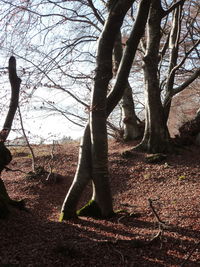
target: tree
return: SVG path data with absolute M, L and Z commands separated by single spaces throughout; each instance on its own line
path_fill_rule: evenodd
M 142 132 L 140 128 L 139 127 L 138 119 L 135 112 L 134 102 L 133 98 L 132 89 L 130 84 L 128 80 L 127 82 L 126 89 L 125 88 L 124 93 L 122 99 L 122 100 L 123 122 L 124 124 L 123 139 L 127 141 L 134 140 L 142 136 Z M 114 66 L 114 70 L 116 73 L 118 69 L 122 58 L 123 51 L 122 44 L 122 40 L 121 33 L 120 33 L 117 38 L 115 42 L 113 53 L 114 60 L 113 64 Z
M 32 89 L 24 93 L 26 98 L 32 96 L 34 91 L 39 87 L 62 91 L 70 96 L 70 101 L 74 101 L 72 105 L 67 108 L 56 103 L 52 105 L 51 101 L 41 99 L 45 105 L 41 105 L 45 112 L 49 110 L 54 112 L 58 112 L 77 125 L 83 126 L 87 120 L 89 105 L 89 97 L 93 82 L 93 76 L 95 65 L 95 45 L 102 28 L 105 22 L 105 15 L 107 12 L 106 1 L 79 0 L 75 1 L 39 1 L 35 0 L 20 2 L 2 0 L 2 32 L 8 32 L 0 37 L 4 45 L 6 39 L 6 52 L 8 47 L 28 64 L 29 70 L 24 72 L 23 80 L 27 79 L 26 85 Z M 195 57 L 198 53 L 199 28 L 199 4 L 195 1 L 188 0 L 186 1 L 168 1 L 157 1 L 163 11 L 160 20 L 160 36 L 158 54 L 157 71 L 157 81 L 159 86 L 161 102 L 164 109 L 164 124 L 166 124 L 173 96 L 185 88 L 193 80 L 199 75 L 198 68 L 198 62 Z M 129 83 L 122 102 L 125 126 L 125 134 L 127 138 L 135 138 L 138 134 L 138 121 L 134 111 L 131 88 L 131 79 L 129 79 Z M 132 72 L 138 72 L 134 76 L 134 80 L 141 81 L 139 87 L 143 87 L 141 80 L 143 75 L 140 71 L 141 67 L 142 58 L 145 58 L 147 39 L 147 34 L 142 38 L 144 41 L 137 54 L 138 61 L 132 68 Z M 130 30 L 132 18 L 131 17 L 134 12 L 130 12 L 124 21 L 124 27 L 128 33 Z M 121 44 L 119 36 L 115 42 L 120 49 Z M 145 140 L 142 147 L 147 150 L 145 143 L 151 143 Z M 119 65 L 121 55 L 117 57 L 118 65 Z M 9 22 L 3 23 L 5 17 Z M 77 87 L 85 88 L 79 91 Z M 12 37 L 14 33 L 18 38 Z M 116 55 L 115 50 L 113 50 L 113 55 Z M 195 75 L 190 75 L 192 71 Z M 140 53 L 143 49 L 144 54 Z M 114 83 L 112 80 L 110 86 Z M 143 106 L 143 98 L 141 101 Z
M 61 114 L 65 116 L 70 121 L 80 125 L 88 115 L 87 111 L 89 106 L 88 101 L 91 79 L 90 75 L 93 70 L 94 52 L 94 45 L 98 38 L 100 29 L 98 21 L 94 23 L 97 12 L 101 18 L 100 11 L 95 12 L 93 1 L 58 1 L 40 1 L 34 0 L 22 2 L 17 1 L 4 1 L 0 2 L 2 24 L 0 37 L 4 54 L 11 52 L 24 62 L 22 72 L 23 80 L 26 90 L 22 90 L 23 98 L 27 101 L 32 102 L 35 110 L 42 110 L 47 111 L 46 107 L 53 109 L 50 101 L 41 99 L 39 105 L 33 100 L 36 90 L 41 88 L 44 90 L 59 92 L 56 95 L 63 93 L 62 101 L 68 97 L 68 106 L 60 100 L 54 102 L 54 106 L 58 108 L 54 112 L 62 110 Z M 77 86 L 81 86 L 83 90 L 79 91 Z M 100 10 L 102 9 L 102 4 L 99 4 Z
M 15 54 L 25 60 L 29 67 L 23 74 L 23 78 L 31 89 L 31 98 L 34 92 L 39 87 L 46 88 L 51 91 L 55 90 L 64 92 L 70 96 L 70 101 L 74 101 L 74 104 L 67 108 L 56 102 L 52 105 L 51 101 L 41 99 L 42 104 L 38 108 L 52 113 L 57 112 L 64 116 L 67 120 L 77 125 L 84 125 L 88 115 L 87 112 L 89 105 L 89 96 L 92 85 L 92 79 L 95 66 L 95 46 L 99 35 L 105 22 L 105 14 L 107 14 L 107 7 L 105 2 L 93 1 L 89 0 L 85 1 L 55 1 L 41 1 L 31 0 L 22 4 L 17 1 L 9 1 L 3 0 L 2 9 L 4 13 L 9 21 L 9 27 L 6 21 L 3 30 L 7 32 L 6 48 L 10 45 Z M 125 135 L 126 139 L 131 139 L 138 136 L 137 118 L 135 114 L 132 90 L 129 83 L 126 90 L 122 105 L 124 120 Z M 24 93 L 26 98 L 30 97 L 29 90 L 26 89 Z M 76 90 L 79 85 L 83 90 Z M 117 61 L 119 66 L 121 56 Z M 128 26 L 128 21 L 123 23 Z M 119 40 L 118 45 L 122 46 Z M 20 38 L 21 42 L 17 42 Z M 122 47 L 120 52 L 122 55 Z M 113 54 L 116 54 L 114 49 Z
M 117 75 L 115 84 L 112 91 L 107 96 L 108 90 L 108 83 L 112 76 L 112 56 L 115 40 L 118 36 L 121 25 L 128 9 L 130 8 L 134 1 L 117 1 L 111 9 L 100 38 L 97 57 L 97 65 L 92 96 L 92 101 L 90 109 L 90 121 L 86 126 L 80 149 L 78 165 L 74 179 L 63 204 L 60 220 L 67 219 L 76 216 L 76 208 L 82 192 L 86 185 L 92 180 L 93 186 L 93 193 L 92 200 L 87 207 L 80 210 L 79 215 L 91 215 L 107 217 L 113 214 L 112 199 L 109 182 L 107 144 L 106 119 L 122 97 L 127 84 L 128 77 L 139 42 L 144 32 L 149 9 L 150 1 L 142 0 L 138 9 L 138 13 L 123 55 Z
M 177 142 L 182 145 L 188 145 L 195 144 L 200 145 L 200 108 L 199 108 L 196 113 L 196 114 L 195 118 L 184 123 L 179 129 L 180 135 L 175 138 L 177 138 Z
M 11 86 L 11 94 L 10 105 L 4 125 L 2 130 L 0 133 L 0 174 L 5 169 L 7 164 L 9 164 L 12 159 L 12 157 L 10 151 L 6 148 L 5 143 L 11 129 L 12 124 L 16 110 L 17 110 L 19 97 L 19 92 L 20 88 L 21 80 L 17 75 L 16 70 L 16 61 L 15 57 L 11 56 L 9 60 L 9 78 Z M 23 201 L 18 201 L 12 200 L 9 196 L 5 187 L 2 179 L 0 177 L 0 218 L 2 218 L 6 217 L 9 212 L 9 210 L 8 205 L 12 205 L 20 207 L 23 207 Z
M 136 149 L 141 149 L 152 153 L 163 152 L 167 152 L 171 151 L 171 142 L 168 130 L 167 123 L 172 97 L 177 93 L 184 89 L 200 75 L 200 68 L 197 67 L 193 74 L 188 77 L 181 85 L 174 89 L 175 81 L 180 80 L 179 72 L 175 78 L 177 70 L 181 71 L 181 67 L 200 43 L 199 40 L 190 43 L 191 47 L 188 51 L 184 48 L 185 54 L 184 56 L 182 51 L 179 52 L 181 44 L 187 35 L 182 36 L 183 40 L 180 42 L 181 30 L 181 16 L 184 2 L 184 0 L 177 1 L 177 2 L 165 11 L 163 8 L 160 0 L 153 0 L 151 4 L 150 12 L 148 20 L 147 35 L 145 47 L 145 54 L 143 59 L 144 63 L 143 67 L 145 87 L 145 131 L 143 139 Z M 170 27 L 165 44 L 161 42 L 162 32 L 165 33 L 165 29 L 161 27 L 163 19 L 171 13 L 173 11 L 172 20 L 172 26 Z M 167 77 L 164 77 L 164 82 L 161 82 L 162 74 L 159 73 L 165 68 L 159 69 L 159 64 L 160 66 L 165 55 L 169 60 L 164 63 L 168 62 L 168 73 Z M 166 90 L 164 100 L 162 103 L 162 89 Z M 178 64 L 178 57 L 180 57 L 180 61 Z M 161 44 L 163 49 L 160 51 Z M 161 87 L 164 83 L 164 88 Z M 168 53 L 165 52 L 169 49 Z

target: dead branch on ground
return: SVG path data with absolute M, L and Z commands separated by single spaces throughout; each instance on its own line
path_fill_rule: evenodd
M 185 265 L 188 261 L 192 255 L 198 247 L 199 245 L 200 247 L 200 239 L 195 245 L 187 257 L 182 263 L 180 266 L 181 267 L 185 266 Z

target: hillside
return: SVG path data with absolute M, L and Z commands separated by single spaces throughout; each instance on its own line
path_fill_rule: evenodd
M 135 153 L 133 158 L 127 159 L 121 157 L 121 152 L 132 147 L 133 143 L 121 144 L 112 141 L 109 145 L 109 163 L 114 203 L 115 210 L 124 209 L 129 213 L 120 213 L 115 217 L 108 220 L 100 220 L 89 218 L 81 218 L 59 223 L 58 219 L 62 203 L 73 178 L 76 167 L 78 154 L 78 143 L 72 143 L 56 147 L 54 154 L 54 160 L 50 160 L 51 146 L 34 147 L 38 163 L 47 165 L 51 164 L 54 172 L 59 174 L 57 181 L 46 182 L 45 177 L 32 179 L 25 177 L 25 174 L 18 172 L 2 172 L 2 178 L 11 197 L 17 199 L 24 199 L 29 212 L 13 209 L 10 217 L 6 220 L 0 220 L 0 266 L 107 266 L 179 266 L 184 262 L 183 266 L 200 266 L 200 245 L 195 244 L 200 241 L 200 162 L 199 148 L 191 147 L 185 150 L 179 155 L 172 155 L 160 164 L 147 164 L 144 160 L 145 155 L 141 153 Z M 31 170 L 31 160 L 25 148 L 12 149 L 13 159 L 9 167 L 27 172 Z M 159 231 L 158 222 L 154 210 L 164 223 L 165 228 L 155 242 L 149 242 Z M 90 199 L 90 187 L 89 185 L 81 200 L 80 206 Z M 153 210 L 150 206 L 148 199 L 152 200 Z

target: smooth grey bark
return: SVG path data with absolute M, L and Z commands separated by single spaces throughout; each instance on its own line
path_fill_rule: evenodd
M 165 88 L 166 92 L 165 98 L 164 101 L 164 108 L 165 118 L 166 122 L 167 122 L 169 115 L 171 105 L 171 101 L 172 99 L 170 96 L 174 86 L 175 76 L 175 71 L 173 71 L 174 68 L 177 64 L 179 48 L 180 33 L 181 27 L 181 15 L 183 6 L 183 2 L 182 4 L 178 6 L 174 11 L 173 9 L 173 14 L 172 25 L 169 37 L 169 49 L 170 55 L 169 64 L 168 75 Z
M 126 47 L 123 52 L 123 57 L 120 63 L 117 73 L 116 77 L 116 81 L 111 92 L 110 93 L 107 98 L 107 115 L 108 117 L 122 97 L 124 93 L 124 91 L 126 87 L 129 75 L 138 46 L 139 43 L 144 33 L 147 19 L 149 13 L 149 9 L 151 1 L 152 0 L 141 0 L 138 10 L 137 16 L 131 32 L 129 37 L 126 43 Z
M 71 187 L 70 187 L 63 203 L 61 212 L 60 221 L 64 219 L 70 218 L 76 216 L 76 209 L 80 198 L 83 191 L 85 187 L 92 179 L 92 170 L 91 149 L 91 145 L 90 128 L 88 123 L 85 128 L 84 132 L 80 146 L 79 153 L 78 163 L 75 175 Z
M 92 180 L 94 189 L 93 198 L 98 204 L 101 210 L 103 216 L 107 216 L 113 212 L 112 203 L 112 199 L 109 182 L 108 163 L 108 155 L 106 121 L 107 117 L 106 108 L 106 100 L 108 84 L 112 76 L 112 53 L 116 37 L 118 34 L 123 21 L 124 17 L 134 1 L 126 1 L 126 4 L 122 1 L 118 1 L 110 10 L 108 18 L 105 24 L 101 35 L 99 41 L 97 57 L 97 64 L 90 110 L 90 120 L 85 131 L 80 151 L 78 167 L 76 173 L 73 183 L 69 190 L 62 207 L 61 217 L 60 220 L 69 218 L 75 215 L 78 201 L 81 193 L 88 182 Z
M 153 153 L 161 152 L 165 152 L 168 148 L 169 140 L 169 134 L 168 129 L 165 122 L 164 116 L 164 112 L 163 107 L 161 101 L 161 90 L 159 86 L 158 70 L 159 56 L 159 52 L 161 33 L 161 20 L 163 16 L 164 12 L 162 8 L 160 0 L 153 0 L 151 4 L 149 16 L 148 20 L 147 35 L 146 53 L 143 59 L 144 63 L 143 68 L 144 73 L 145 91 L 145 130 L 143 139 L 137 148 Z
M 170 55 L 169 59 L 169 63 L 168 76 L 166 82 L 165 89 L 166 93 L 163 104 L 166 122 L 167 122 L 169 115 L 172 100 L 175 95 L 182 91 L 186 88 L 196 79 L 200 76 L 200 68 L 198 68 L 181 84 L 175 87 L 175 79 L 177 75 L 176 71 L 179 71 L 187 59 L 190 55 L 200 44 L 200 40 L 193 41 L 193 46 L 187 51 L 185 51 L 185 55 L 179 60 L 178 60 L 181 43 L 180 37 L 181 35 L 182 21 L 181 17 L 183 12 L 183 6 L 186 0 L 180 0 L 175 3 L 167 12 L 168 15 L 173 10 L 172 21 L 172 25 L 169 37 L 169 42 L 168 46 Z
M 141 137 L 141 133 L 138 123 L 137 117 L 135 113 L 135 109 L 133 97 L 132 93 L 132 89 L 129 82 L 127 81 L 126 89 L 125 90 L 121 101 L 123 114 L 123 128 L 124 132 L 123 135 L 123 139 L 127 141 L 137 139 L 140 135 Z M 123 52 L 122 43 L 121 33 L 120 33 L 117 38 L 115 43 L 113 55 L 114 59 L 114 72 L 117 72 L 118 69 L 121 61 Z
M 176 71 L 182 66 L 189 55 L 198 45 L 200 41 L 197 41 L 189 51 L 185 53 L 185 55 L 177 65 L 178 57 L 178 53 L 180 42 L 180 38 L 181 20 L 180 22 L 182 7 L 185 1 L 179 1 L 166 11 L 162 10 L 161 0 L 153 0 L 151 5 L 147 30 L 147 42 L 146 53 L 144 57 L 144 64 L 143 68 L 144 72 L 145 90 L 145 133 L 142 141 L 136 148 L 152 153 L 164 152 L 168 152 L 172 149 L 170 137 L 167 125 L 167 122 L 171 104 L 171 100 L 174 95 L 184 89 L 199 76 L 200 70 L 198 69 L 182 84 L 176 88 L 174 88 Z M 173 15 L 172 26 L 169 38 L 168 46 L 170 55 L 169 60 L 169 67 L 167 80 L 165 88 L 166 90 L 166 95 L 163 105 L 161 101 L 161 89 L 159 86 L 158 67 L 159 61 L 161 57 L 159 52 L 161 33 L 161 22 L 162 18 L 173 11 Z
M 135 107 L 132 93 L 132 89 L 129 83 L 128 83 L 126 88 L 122 99 L 123 117 L 124 129 L 124 133 L 123 137 L 125 141 L 129 141 L 134 140 L 140 137 L 141 137 L 142 133 L 141 129 L 139 126 L 138 118 L 137 117 L 135 111 Z
M 106 99 L 101 99 L 103 102 L 103 106 L 100 102 L 96 94 L 93 100 L 91 107 L 91 112 L 92 122 L 87 124 L 82 141 L 82 144 L 80 148 L 79 161 L 75 177 L 73 182 L 64 201 L 61 212 L 60 221 L 76 216 L 76 210 L 78 202 L 85 186 L 89 181 L 93 180 L 93 200 L 96 200 L 100 206 L 102 214 L 106 216 L 112 212 L 112 206 L 109 181 L 108 180 L 109 176 L 107 172 L 107 136 L 105 136 L 105 125 L 104 127 L 105 120 L 115 107 L 123 95 L 127 83 L 128 77 L 132 64 L 140 39 L 143 35 L 149 10 L 150 0 L 142 0 L 138 10 L 138 14 L 131 33 L 130 37 L 123 55 L 117 75 L 116 81 L 112 91 Z M 101 133 L 100 139 L 103 143 L 100 142 L 92 133 L 90 126 L 96 131 L 95 127 L 98 122 L 99 117 L 101 117 L 101 125 L 103 125 L 103 129 Z M 96 78 L 94 88 L 99 89 L 97 85 L 99 82 L 105 86 L 106 86 L 105 80 L 101 83 L 101 75 L 100 80 Z M 109 62 L 111 69 L 108 73 L 112 72 L 112 51 L 111 49 Z M 105 193 L 101 191 L 106 187 L 108 194 L 108 198 L 104 201 Z M 102 162 L 101 160 L 102 155 L 97 155 L 95 149 L 101 153 L 103 151 L 104 158 Z M 98 76 L 102 65 L 99 64 L 97 72 Z M 107 84 L 109 80 L 109 76 L 106 73 Z M 119 1 L 119 4 L 123 5 L 124 1 Z M 113 30 L 111 35 L 107 32 L 108 36 L 113 36 Z M 105 92 L 106 88 L 105 87 L 103 93 L 105 98 Z M 95 163 L 95 171 L 93 171 L 93 166 Z M 129 2 L 129 7 L 131 6 L 132 2 Z M 119 29 L 116 33 L 115 39 L 119 31 Z M 117 7 L 122 11 L 121 6 Z M 94 144 L 90 143 L 93 139 Z M 103 173 L 103 181 L 102 178 L 101 173 Z M 103 46 L 107 46 L 105 42 Z M 113 42 L 112 46 L 114 46 Z

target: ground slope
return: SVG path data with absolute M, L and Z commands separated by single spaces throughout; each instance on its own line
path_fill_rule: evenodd
M 3 172 L 2 177 L 11 197 L 17 199 L 25 199 L 26 205 L 30 212 L 21 211 L 13 209 L 10 217 L 6 220 L 0 220 L 0 266 L 109 266 L 179 266 L 184 262 L 184 267 L 200 266 L 200 246 L 195 245 L 200 239 L 200 157 L 199 148 L 193 147 L 183 151 L 181 155 L 172 155 L 166 160 L 159 164 L 146 164 L 144 159 L 145 155 L 141 153 L 135 153 L 133 157 L 129 159 L 122 158 L 120 153 L 129 148 L 134 144 L 121 144 L 111 141 L 109 147 L 109 164 L 111 176 L 112 189 L 115 209 L 127 210 L 129 214 L 120 214 L 109 220 L 97 220 L 89 218 L 83 218 L 60 223 L 58 221 L 59 214 L 62 203 L 73 178 L 76 167 L 78 154 L 78 144 L 74 143 L 55 147 L 53 161 L 50 156 L 51 146 L 35 147 L 38 162 L 43 164 L 47 167 L 53 167 L 53 171 L 60 174 L 57 183 L 45 181 L 45 177 L 41 179 L 28 179 L 21 172 Z M 31 161 L 25 149 L 13 150 L 14 159 L 9 166 L 14 169 L 20 169 L 26 172 L 30 171 Z M 157 234 L 158 230 L 157 218 L 149 204 L 148 198 L 152 200 L 153 207 L 160 217 L 168 226 L 157 241 L 153 243 L 142 243 L 138 241 L 148 241 Z M 80 206 L 90 199 L 90 186 L 88 186 L 81 200 Z

